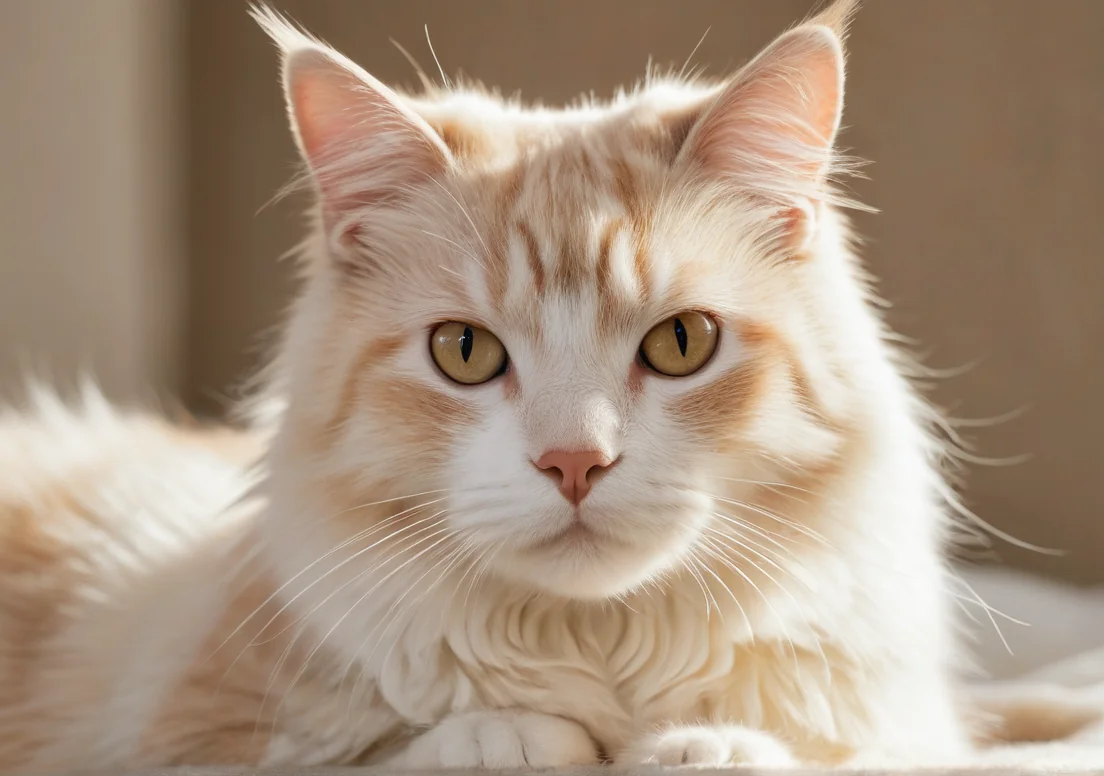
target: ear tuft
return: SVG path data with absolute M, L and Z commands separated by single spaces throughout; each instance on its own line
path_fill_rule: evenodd
M 263 4 L 251 4 L 248 11 L 251 16 L 285 56 L 291 51 L 301 48 L 315 46 L 324 47 L 325 44 L 294 25 L 285 17 L 275 10 Z
M 851 25 L 860 5 L 860 0 L 835 0 L 814 13 L 799 26 L 821 26 L 829 28 L 835 35 L 840 42 L 846 42 Z
M 844 84 L 844 57 L 840 39 L 833 29 L 820 24 L 806 24 L 783 34 L 747 65 L 720 92 L 695 125 L 680 154 L 680 160 L 704 176 L 716 178 L 754 198 L 767 201 L 799 232 L 794 238 L 799 245 L 808 239 L 819 204 L 830 198 L 829 180 L 835 158 L 834 144 L 842 113 Z
M 300 150 L 320 194 L 325 225 L 343 238 L 355 225 L 365 209 L 401 199 L 409 188 L 443 172 L 452 159 L 446 145 L 427 123 L 410 108 L 399 95 L 332 48 L 302 32 L 269 8 L 254 7 L 250 13 L 280 48 L 283 56 L 283 82 L 291 126 Z

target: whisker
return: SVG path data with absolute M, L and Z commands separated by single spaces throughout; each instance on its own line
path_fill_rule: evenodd
M 280 615 L 317 584 L 366 553 L 389 539 L 394 538 L 411 529 L 443 513 L 439 512 L 434 515 L 420 519 L 381 538 L 370 545 L 359 550 L 332 567 L 285 602 L 262 628 L 258 631 L 257 636 L 265 632 Z M 336 552 L 391 527 L 402 518 L 415 514 L 426 507 L 444 500 L 437 499 L 421 505 L 404 510 L 356 534 L 343 542 L 313 562 L 281 586 L 267 601 L 270 601 L 305 572 Z M 287 631 L 286 627 L 265 641 L 250 644 L 250 646 L 266 643 Z
M 274 714 L 274 720 L 278 714 L 288 694 L 305 672 L 310 662 L 328 639 L 337 629 L 369 596 L 401 570 L 441 543 L 448 540 L 453 532 L 450 528 L 444 528 L 421 539 L 413 545 L 402 551 L 412 549 L 440 534 L 446 534 L 442 538 L 392 570 L 361 596 L 346 611 L 331 627 L 307 656 L 288 685 L 288 691 L 284 695 Z M 351 582 L 361 578 L 363 573 L 356 576 Z M 266 691 L 266 698 L 271 685 L 271 680 Z M 333 594 L 326 599 L 331 598 Z
M 733 515 L 716 511 L 711 511 L 712 515 L 743 530 L 749 531 L 762 538 L 793 559 L 797 557 L 793 549 L 781 543 L 775 536 L 779 537 L 799 547 L 803 546 L 796 539 L 779 534 L 775 534 L 756 525 Z M 775 557 L 780 557 L 776 552 Z
M 450 190 L 434 177 L 429 179 L 438 186 L 457 206 L 467 220 L 473 231 L 473 233 L 479 241 L 485 253 L 489 255 L 490 252 L 480 233 L 468 211 L 460 201 L 455 196 Z
M 741 569 L 735 564 L 731 562 L 717 546 L 711 537 L 704 535 L 700 538 L 714 549 L 716 559 L 720 561 L 740 577 L 756 591 L 773 614 L 783 633 L 790 648 L 796 669 L 800 674 L 800 663 L 794 643 L 789 633 L 784 620 L 760 587 Z
M 485 557 L 489 555 L 494 551 L 490 547 L 485 547 L 478 556 L 468 567 L 457 583 L 457 590 L 463 588 L 465 580 L 475 571 L 466 590 L 463 601 L 461 605 L 461 612 L 466 612 L 468 606 L 469 598 L 472 592 L 478 573 L 478 567 Z M 465 544 L 474 551 L 477 546 L 469 540 L 465 540 Z
M 369 566 L 326 596 L 307 612 L 283 628 L 278 634 L 258 644 L 252 642 L 244 648 L 224 674 L 223 679 L 248 648 L 270 642 L 293 627 L 300 626 L 284 649 L 270 675 L 270 679 L 265 691 L 265 695 L 258 713 L 258 721 L 272 686 L 286 660 L 290 655 L 301 636 L 309 629 L 311 617 L 323 606 L 347 587 L 375 569 L 375 567 Z M 439 517 L 446 512 L 441 511 L 427 518 L 422 519 L 374 543 L 373 547 L 389 538 L 394 538 L 419 524 Z M 284 606 L 282 610 L 287 608 L 297 598 L 330 574 L 337 570 L 336 566 L 317 579 Z M 405 537 L 404 540 L 408 540 L 416 536 L 434 528 L 444 522 L 442 519 L 437 521 Z M 389 555 L 378 568 L 385 566 L 393 559 Z M 370 547 L 357 553 L 346 561 L 351 560 L 371 548 Z M 425 540 L 424 538 L 417 541 L 415 545 Z
M 779 522 L 815 540 L 828 549 L 834 549 L 829 541 L 816 531 L 789 519 L 780 516 L 761 507 L 738 500 L 709 494 L 711 498 L 728 504 L 749 510 L 768 518 Z
M 428 236 L 438 239 L 455 247 L 460 253 L 473 261 L 484 270 L 487 269 L 481 260 L 473 254 L 451 239 L 435 233 L 420 229 L 419 231 Z
M 489 550 L 484 550 L 481 556 L 478 569 L 472 579 L 465 597 L 464 604 L 464 610 L 466 610 L 469 596 L 476 591 L 483 582 L 495 556 L 497 555 L 501 548 L 496 547 Z
M 755 633 L 750 619 L 746 611 L 737 597 L 730 588 L 709 565 L 703 563 L 700 568 L 711 576 L 712 576 L 733 601 L 737 607 L 747 626 L 751 643 L 755 642 Z M 708 548 L 703 547 L 702 549 L 708 552 L 710 556 L 723 560 L 714 549 L 711 553 Z M 708 540 L 707 536 L 702 538 Z
M 705 526 L 705 529 L 711 533 L 737 543 L 738 545 L 751 552 L 779 571 L 788 574 L 794 578 L 811 592 L 815 592 L 806 580 L 800 578 L 792 571 L 784 567 L 761 551 L 750 546 L 744 542 L 752 542 L 746 537 L 742 536 L 738 538 L 732 535 L 721 531 L 711 526 Z M 784 562 L 789 562 L 785 559 L 780 559 Z
M 994 616 L 995 610 L 986 603 L 984 601 L 973 587 L 964 579 L 961 576 L 955 575 L 959 583 L 973 596 L 974 602 L 981 605 L 985 614 L 995 631 L 1004 648 L 1010 656 L 1014 654 Z M 996 612 L 1007 619 L 1022 625 L 1028 625 L 1002 613 Z
M 717 477 L 716 479 L 724 481 L 750 485 L 757 487 L 763 487 L 769 489 L 773 492 L 777 493 L 776 488 L 782 488 L 810 495 L 817 498 L 821 498 L 820 494 L 810 490 L 784 482 L 766 481 L 727 477 Z
M 751 552 L 769 563 L 781 572 L 786 573 L 806 585 L 808 589 L 813 590 L 792 572 L 767 559 L 760 553 L 743 544 L 739 539 L 716 532 L 715 529 L 710 529 L 722 537 L 722 543 L 731 551 L 762 574 L 781 592 L 790 600 L 799 614 L 805 622 L 808 632 L 812 635 L 825 669 L 825 676 L 830 680 L 831 673 L 830 664 L 823 650 L 818 633 L 811 624 L 802 606 L 791 592 L 768 572 L 737 549 L 728 543 L 730 541 Z
M 336 512 L 326 518 L 326 520 L 361 509 L 379 505 L 418 498 L 423 496 L 446 492 L 447 489 L 434 489 L 404 496 L 389 498 L 372 502 L 368 502 L 344 509 Z M 427 503 L 436 503 L 445 499 L 441 498 Z
M 380 634 L 368 655 L 360 661 L 361 667 L 350 697 L 354 697 L 365 673 L 365 669 L 383 640 L 391 629 L 399 620 L 399 606 L 412 589 L 416 589 L 425 577 L 442 563 L 447 563 L 433 582 L 426 586 L 425 590 L 411 603 L 410 608 L 416 610 L 460 561 L 468 556 L 462 547 L 453 548 L 438 564 L 432 565 L 398 597 L 354 653 L 354 657 L 345 668 L 344 673 L 349 673 L 371 635 L 386 621 L 387 625 Z M 380 665 L 385 667 L 398 640 L 395 639 Z
M 706 611 L 706 620 L 710 618 L 710 603 L 712 600 L 712 606 L 718 611 L 718 615 L 724 624 L 723 613 L 716 601 L 715 597 L 698 570 L 694 568 L 697 565 L 703 565 L 695 550 L 692 547 L 689 552 L 689 557 L 692 563 L 686 567 L 693 577 L 701 590 L 705 599 Z
M 290 585 L 312 568 L 336 552 L 386 527 L 407 514 L 411 514 L 445 499 L 437 499 L 407 509 L 394 515 L 340 543 L 305 567 L 282 584 L 248 615 L 241 622 L 216 648 L 207 659 L 208 661 L 223 648 L 232 639 L 261 611 L 274 600 Z M 257 634 L 263 633 L 291 602 L 282 607 L 273 617 Z M 231 667 L 241 658 L 240 653 Z

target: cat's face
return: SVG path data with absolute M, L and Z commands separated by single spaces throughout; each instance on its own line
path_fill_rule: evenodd
M 406 510 L 387 530 L 441 538 L 498 575 L 559 594 L 595 598 L 625 592 L 699 553 L 716 554 L 725 520 L 760 523 L 746 495 L 788 466 L 829 455 L 835 438 L 817 417 L 805 355 L 790 333 L 819 325 L 803 301 L 813 292 L 800 265 L 815 236 L 821 205 L 806 196 L 821 184 L 839 112 L 839 49 L 830 32 L 815 28 L 758 59 L 745 83 L 725 88 L 659 87 L 610 108 L 550 114 L 526 113 L 471 94 L 421 102 L 399 98 L 331 53 L 313 46 L 290 54 L 287 87 L 300 142 L 322 194 L 324 261 L 318 262 L 299 314 L 298 356 L 292 359 L 292 420 L 308 436 L 328 482 L 341 481 L 350 502 L 395 499 L 396 509 L 370 518 L 381 523 Z M 791 73 L 798 63 L 809 72 L 802 83 L 825 95 L 808 101 Z M 794 113 L 767 121 L 769 109 Z M 778 192 L 792 174 L 794 193 Z M 762 158 L 743 158 L 759 144 Z

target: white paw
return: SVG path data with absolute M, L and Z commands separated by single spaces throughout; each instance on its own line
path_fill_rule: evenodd
M 737 765 L 748 765 L 762 767 L 780 767 L 796 765 L 795 760 L 785 745 L 767 733 L 739 726 L 685 726 L 642 737 L 617 759 L 618 764 L 652 764 L 667 766 L 711 767 Z
M 597 747 L 583 726 L 560 717 L 522 710 L 502 710 L 459 714 L 447 718 L 415 739 L 390 764 L 413 768 L 472 768 L 541 768 L 598 763 Z

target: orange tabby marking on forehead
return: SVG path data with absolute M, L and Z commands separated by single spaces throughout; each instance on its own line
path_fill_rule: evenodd
M 639 225 L 642 225 L 644 206 L 642 199 L 642 193 L 639 188 L 636 173 L 631 165 L 625 159 L 616 159 L 611 162 L 611 167 L 613 176 L 612 180 L 617 199 L 623 206 L 629 217 Z
M 575 222 L 565 213 L 564 222 L 559 229 L 559 249 L 553 272 L 553 288 L 564 294 L 578 294 L 582 288 L 590 283 L 592 276 L 592 270 L 588 248 L 588 236 L 581 223 Z
M 652 290 L 649 268 L 649 259 L 646 241 L 646 235 L 637 231 L 633 232 L 634 262 L 633 266 L 636 279 L 639 285 L 641 302 L 645 304 L 651 297 Z
M 612 181 L 617 199 L 622 205 L 632 224 L 633 231 L 644 241 L 652 232 L 652 207 L 660 194 L 663 180 L 657 178 L 653 170 L 635 166 L 629 161 L 623 158 L 618 158 L 611 161 Z
M 535 292 L 538 297 L 542 297 L 545 289 L 545 273 L 543 264 L 540 257 L 539 245 L 534 234 L 528 223 L 523 220 L 517 220 L 514 226 L 522 241 L 526 260 L 530 271 Z
M 624 325 L 632 320 L 632 313 L 641 300 L 635 299 L 621 283 L 615 283 L 615 271 L 613 266 L 615 245 L 618 236 L 625 233 L 627 225 L 624 219 L 613 219 L 608 222 L 603 230 L 600 238 L 596 277 L 598 300 L 598 319 L 600 332 L 605 336 L 610 336 L 619 325 Z
M 623 226 L 622 221 L 613 218 L 604 227 L 599 242 L 599 250 L 596 269 L 595 273 L 599 300 L 599 304 L 605 306 L 613 303 L 615 293 L 612 287 L 612 276 L 611 255 L 614 239 Z
M 491 308 L 501 314 L 509 288 L 510 274 L 509 254 L 510 246 L 510 229 L 524 182 L 525 170 L 520 164 L 504 172 L 497 180 L 486 181 L 484 185 L 497 186 L 492 202 L 494 212 L 490 221 L 491 226 L 485 242 L 485 249 L 489 254 L 483 259 L 483 273 Z

